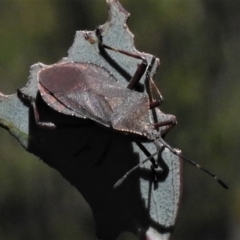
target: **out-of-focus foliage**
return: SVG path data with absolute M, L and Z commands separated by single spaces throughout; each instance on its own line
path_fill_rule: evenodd
M 179 123 L 168 135 L 167 140 L 171 145 L 181 148 L 186 156 L 210 169 L 227 181 L 230 187 L 229 191 L 223 190 L 211 179 L 203 173 L 189 165 L 183 163 L 183 189 L 182 202 L 173 239 L 197 239 L 236 240 L 240 239 L 239 227 L 240 223 L 240 169 L 239 165 L 240 147 L 240 111 L 239 107 L 240 97 L 240 30 L 240 2 L 236 0 L 186 0 L 182 1 L 172 0 L 121 0 L 121 4 L 132 14 L 128 24 L 135 35 L 135 42 L 138 49 L 161 57 L 161 68 L 155 79 L 165 98 L 162 108 L 165 112 L 176 115 Z M 79 213 L 88 209 L 79 209 L 80 196 L 59 174 L 22 149 L 19 143 L 4 130 L 0 128 L 0 239 L 10 240 L 19 239 L 83 239 L 77 227 L 81 224 Z M 105 22 L 107 15 L 105 0 L 98 1 L 80 0 L 1 0 L 0 5 L 0 90 L 5 93 L 13 93 L 18 88 L 24 86 L 27 81 L 29 66 L 35 62 L 54 63 L 66 55 L 71 44 L 76 30 L 91 29 Z

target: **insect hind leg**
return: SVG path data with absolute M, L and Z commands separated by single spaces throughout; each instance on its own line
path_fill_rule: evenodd
M 56 129 L 56 125 L 54 123 L 50 122 L 44 122 L 40 120 L 40 116 L 37 108 L 35 99 L 31 96 L 29 96 L 24 93 L 19 89 L 17 89 L 17 93 L 19 97 L 23 98 L 30 102 L 33 110 L 34 116 L 35 124 L 41 127 L 51 129 Z

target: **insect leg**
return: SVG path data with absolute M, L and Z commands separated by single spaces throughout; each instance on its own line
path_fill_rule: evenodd
M 39 113 L 37 108 L 35 99 L 32 97 L 25 94 L 19 89 L 17 90 L 18 96 L 23 97 L 23 98 L 28 100 L 31 104 L 33 109 L 35 122 L 36 124 L 37 125 L 44 128 L 55 129 L 56 127 L 56 125 L 54 123 L 50 122 L 44 122 L 40 121 L 40 118 Z
M 99 49 L 100 53 L 110 64 L 111 65 L 126 79 L 129 81 L 127 88 L 132 89 L 134 89 L 140 81 L 146 70 L 148 66 L 148 62 L 147 62 L 146 58 L 138 54 L 133 53 L 126 51 L 111 47 L 103 43 L 102 40 L 101 32 L 100 28 L 97 28 L 96 33 L 97 36 L 99 40 Z M 133 58 L 141 60 L 141 62 L 138 66 L 136 71 L 132 77 L 129 73 L 128 73 L 111 58 L 108 54 L 105 49 L 106 49 L 120 53 L 128 56 Z
M 149 96 L 150 105 L 150 109 L 152 109 L 159 106 L 162 103 L 163 99 L 163 98 L 160 91 L 157 87 L 155 83 L 151 77 L 150 74 L 156 60 L 156 58 L 157 57 L 153 56 L 150 64 L 148 64 L 146 58 L 143 57 L 143 56 L 114 48 L 111 47 L 106 45 L 101 42 L 102 47 L 104 48 L 118 52 L 134 58 L 140 59 L 143 61 L 142 62 L 138 67 L 134 75 L 130 81 L 129 85 L 127 87 L 130 89 L 134 89 L 136 85 L 140 80 L 144 73 L 147 67 L 147 70 L 145 84 L 146 90 Z M 153 100 L 152 96 L 151 87 L 152 86 L 153 86 L 157 92 L 158 96 L 159 96 L 159 100 Z
M 152 109 L 156 108 L 156 107 L 160 106 L 163 101 L 163 98 L 160 91 L 157 87 L 155 83 L 152 78 L 150 73 L 151 73 L 153 67 L 157 57 L 153 56 L 151 62 L 148 66 L 146 74 L 145 83 L 146 90 L 148 94 L 149 98 L 149 108 Z M 155 100 L 153 99 L 151 87 L 154 87 L 158 95 L 159 100 Z
M 167 134 L 177 123 L 178 122 L 174 121 L 168 120 L 170 121 L 165 121 L 166 123 L 167 124 L 163 126 L 167 127 L 165 129 L 161 134 L 161 137 L 164 139 Z M 160 127 L 159 124 L 160 123 L 155 123 L 154 126 L 156 130 Z
M 162 103 L 163 99 L 163 98 L 159 90 L 150 76 L 150 73 L 155 62 L 156 58 L 157 57 L 152 58 L 151 64 L 148 64 L 146 58 L 140 55 L 132 53 L 122 50 L 114 48 L 104 44 L 100 41 L 99 42 L 99 49 L 102 49 L 102 55 L 103 53 L 103 49 L 108 49 L 134 58 L 141 59 L 142 61 L 138 66 L 136 71 L 133 76 L 133 77 L 130 78 L 127 88 L 132 89 L 134 89 L 136 86 L 140 81 L 146 70 L 147 69 L 145 84 L 146 90 L 149 96 L 149 101 L 150 101 L 149 105 L 150 109 L 157 107 Z M 154 100 L 153 101 L 150 86 L 151 84 L 155 89 L 156 90 L 159 97 L 159 100 Z M 107 57 L 105 56 L 111 57 L 105 54 L 108 52 L 104 51 L 104 56 Z M 129 79 L 129 76 L 126 78 Z
M 151 77 L 151 72 L 153 67 L 156 60 L 156 57 L 153 56 L 151 62 L 148 66 L 146 74 L 145 85 L 146 90 L 149 98 L 149 108 L 150 110 L 151 108 L 153 117 L 154 123 L 153 125 L 157 131 L 159 127 L 167 126 L 162 135 L 163 138 L 166 134 L 167 134 L 172 127 L 176 125 L 177 122 L 175 117 L 171 119 L 164 121 L 158 122 L 157 113 L 153 110 L 157 107 L 162 103 L 163 99 L 163 98 L 159 90 Z M 151 86 L 153 86 L 157 92 L 159 99 L 157 100 L 153 99 L 151 88 Z
M 150 75 L 151 72 L 156 60 L 156 56 L 153 56 L 150 64 L 149 65 L 146 59 L 146 58 L 141 55 L 126 51 L 114 48 L 103 43 L 102 39 L 101 30 L 99 27 L 96 30 L 96 35 L 99 41 L 99 48 L 100 52 L 107 60 L 112 65 L 113 61 L 114 62 L 105 50 L 106 49 L 108 49 L 128 56 L 134 58 L 142 60 L 135 73 L 132 78 L 129 74 L 116 63 L 117 68 L 121 68 L 121 71 L 124 71 L 124 75 L 122 72 L 122 76 L 129 80 L 129 84 L 128 84 L 127 88 L 132 89 L 134 89 L 141 79 L 147 69 L 145 84 L 146 90 L 149 96 L 149 100 L 150 104 L 149 105 L 150 109 L 152 109 L 158 106 L 162 103 L 163 99 L 163 98 L 160 92 Z M 154 87 L 159 97 L 159 100 L 153 100 L 150 86 Z
M 110 47 L 104 44 L 102 44 L 102 47 L 113 51 L 121 53 L 134 58 L 140 59 L 143 61 L 138 65 L 137 69 L 132 77 L 130 78 L 129 83 L 127 86 L 128 89 L 134 89 L 136 86 L 140 81 L 146 70 L 148 66 L 147 60 L 143 57 L 139 55 L 131 53 L 121 50 Z

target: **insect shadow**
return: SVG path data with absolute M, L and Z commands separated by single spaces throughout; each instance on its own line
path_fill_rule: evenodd
M 137 138 L 141 137 L 155 144 L 157 151 L 154 155 L 157 155 L 157 160 L 152 156 L 138 140 L 135 141 L 141 149 L 149 157 L 125 174 L 113 187 L 117 187 L 126 179 L 128 175 L 149 159 L 153 163 L 151 167 L 156 184 L 158 180 L 158 174 L 157 170 L 162 166 L 164 161 L 161 155 L 162 151 L 166 148 L 176 155 L 207 173 L 220 183 L 224 188 L 229 188 L 216 175 L 203 168 L 196 163 L 187 159 L 178 150 L 173 148 L 163 140 L 162 132 L 158 131 L 158 127 L 165 126 L 168 132 L 176 123 L 175 117 L 169 120 L 154 123 L 150 122 L 149 109 L 154 109 L 160 105 L 162 101 L 162 97 L 160 91 L 156 88 L 159 95 L 159 100 L 153 99 L 150 88 L 151 84 L 156 87 L 150 76 L 151 70 L 156 59 L 154 56 L 149 65 L 146 58 L 140 55 L 113 48 L 104 44 L 102 40 L 100 27 L 95 32 L 98 37 L 100 53 L 107 56 L 106 49 L 120 53 L 141 60 L 134 74 L 130 79 L 127 88 L 120 85 L 115 77 L 106 69 L 92 63 L 70 62 L 59 63 L 48 66 L 40 70 L 37 75 L 39 93 L 48 106 L 60 113 L 84 119 L 90 119 L 106 127 L 135 136 Z M 19 90 L 19 94 L 30 100 L 33 107 L 35 122 L 39 126 L 52 129 L 57 128 L 54 122 L 41 122 L 36 104 L 36 100 L 31 96 L 27 96 Z M 140 92 L 134 90 L 144 74 L 146 74 L 145 83 L 147 94 Z M 168 176 L 168 170 L 164 167 L 163 176 Z

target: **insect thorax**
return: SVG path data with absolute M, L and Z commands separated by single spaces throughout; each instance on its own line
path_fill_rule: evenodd
M 143 131 L 143 135 L 147 137 L 147 139 L 154 141 L 155 140 L 158 138 L 159 138 L 160 135 L 158 131 L 154 128 L 153 127 L 152 125 L 148 125 L 148 126 L 144 132 Z

